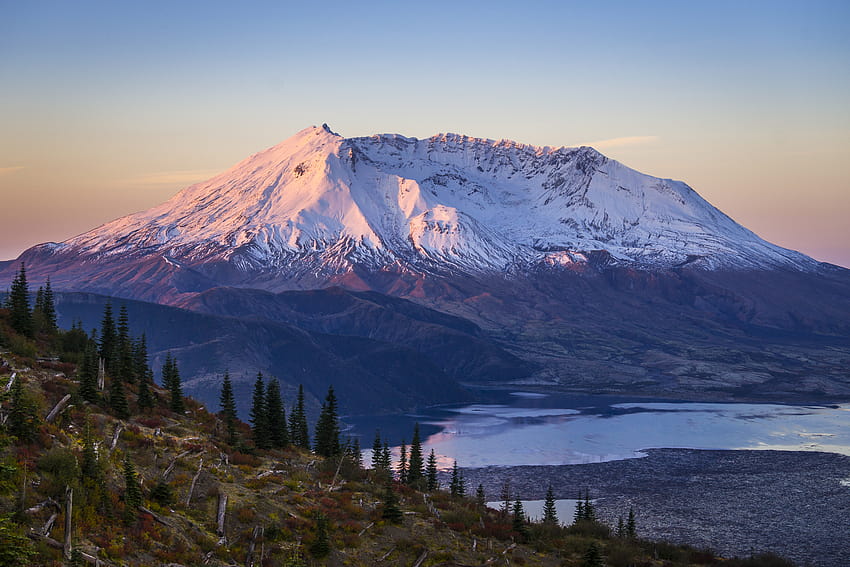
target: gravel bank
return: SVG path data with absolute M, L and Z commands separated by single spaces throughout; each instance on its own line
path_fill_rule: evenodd
M 850 486 L 841 485 L 843 480 L 850 480 L 850 457 L 829 453 L 772 451 L 729 451 L 674 449 L 651 449 L 645 458 L 577 465 L 505 467 L 491 467 L 463 470 L 471 493 L 481 482 L 489 499 L 498 499 L 504 479 L 509 478 L 515 494 L 524 499 L 542 499 L 550 483 L 557 498 L 573 498 L 586 487 L 597 501 L 598 514 L 609 524 L 616 525 L 618 515 L 626 516 L 631 505 L 636 510 L 638 531 L 641 537 L 687 543 L 697 547 L 710 547 L 724 554 L 745 556 L 755 552 L 773 551 L 804 565 L 835 567 L 850 565 Z

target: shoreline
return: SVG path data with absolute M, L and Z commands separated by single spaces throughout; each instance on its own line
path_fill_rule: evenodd
M 513 498 L 542 499 L 550 483 L 556 498 L 574 499 L 587 488 L 596 503 L 598 516 L 609 525 L 616 527 L 618 516 L 627 517 L 630 506 L 635 508 L 639 537 L 688 544 L 698 548 L 709 547 L 722 554 L 746 557 L 753 553 L 774 552 L 800 563 L 821 567 L 829 567 L 850 564 L 850 542 L 847 538 L 847 519 L 850 515 L 850 487 L 840 482 L 850 478 L 850 457 L 834 453 L 802 451 L 667 449 L 645 449 L 646 457 L 604 462 L 568 465 L 494 466 L 462 469 L 470 494 L 481 482 L 489 499 L 497 499 L 505 479 L 510 479 Z

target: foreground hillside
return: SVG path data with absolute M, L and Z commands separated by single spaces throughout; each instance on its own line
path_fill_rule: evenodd
M 182 411 L 175 411 L 174 382 L 168 392 L 142 378 L 116 386 L 117 378 L 106 374 L 92 395 L 85 369 L 85 334 L 78 328 L 63 333 L 43 324 L 28 337 L 13 330 L 7 310 L 0 310 L 0 388 L 2 404 L 0 439 L 0 565 L 79 565 L 98 561 L 103 565 L 367 565 L 462 566 L 500 564 L 555 566 L 606 565 L 790 565 L 774 556 L 722 561 L 710 552 L 636 538 L 633 530 L 613 530 L 590 517 L 567 528 L 525 522 L 520 513 L 502 513 L 483 507 L 478 500 L 461 496 L 463 489 L 419 491 L 379 469 L 364 470 L 355 451 L 340 448 L 325 458 L 303 448 L 259 449 L 260 437 L 245 424 L 229 421 L 227 410 L 217 416 L 190 399 L 177 399 Z M 152 395 L 152 404 L 142 403 L 145 387 Z M 127 405 L 116 404 L 114 398 L 123 391 Z

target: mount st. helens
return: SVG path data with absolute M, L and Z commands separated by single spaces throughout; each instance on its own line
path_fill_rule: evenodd
M 850 396 L 846 369 L 850 356 L 850 277 L 848 271 L 766 242 L 710 205 L 684 183 L 643 175 L 589 148 L 549 148 L 449 134 L 422 140 L 393 135 L 345 139 L 324 126 L 305 129 L 283 143 L 256 154 L 210 180 L 189 187 L 157 207 L 122 218 L 64 242 L 39 245 L 24 252 L 18 260 L 0 264 L 0 282 L 10 281 L 21 260 L 36 283 L 49 276 L 56 289 L 91 292 L 164 304 L 218 316 L 261 319 L 340 336 L 358 336 L 414 349 L 444 367 L 462 355 L 429 345 L 429 335 L 439 326 L 444 348 L 458 331 L 457 321 L 465 319 L 465 340 L 501 369 L 490 378 L 542 387 L 708 397 Z M 424 325 L 411 302 L 452 315 L 450 324 L 431 313 Z M 336 287 L 377 293 L 367 297 L 319 290 Z M 197 376 L 213 372 L 214 359 Z

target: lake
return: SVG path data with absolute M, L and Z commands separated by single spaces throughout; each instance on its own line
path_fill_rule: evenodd
M 443 468 L 448 468 L 456 458 L 462 467 L 580 464 L 642 457 L 647 448 L 755 449 L 822 451 L 850 455 L 850 404 L 823 405 L 793 405 L 758 403 L 705 403 L 640 400 L 618 397 L 549 395 L 525 392 L 511 392 L 495 403 L 432 408 L 414 415 L 346 419 L 353 428 L 347 433 L 359 435 L 363 448 L 371 447 L 375 429 L 380 429 L 382 437 L 397 446 L 404 438 L 409 444 L 414 422 L 420 422 L 426 455 L 433 447 Z M 369 462 L 368 450 L 364 460 Z

